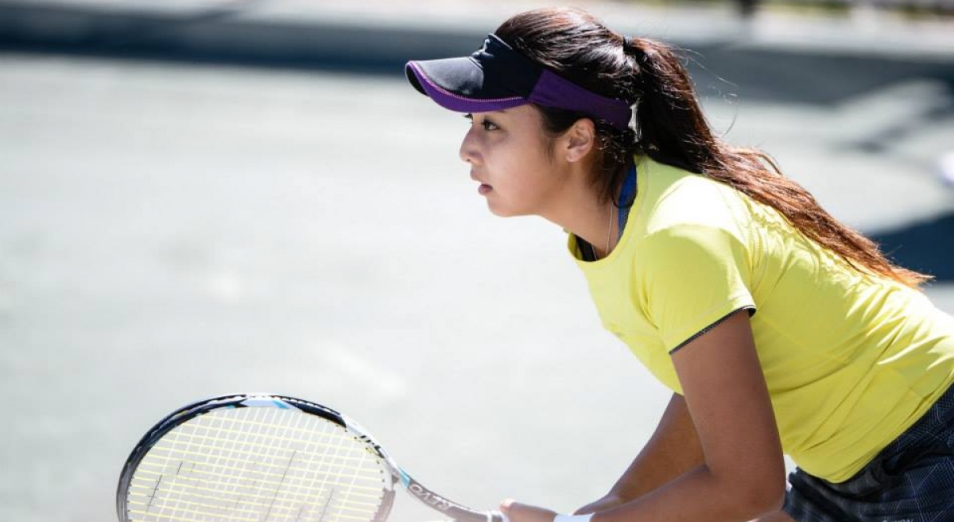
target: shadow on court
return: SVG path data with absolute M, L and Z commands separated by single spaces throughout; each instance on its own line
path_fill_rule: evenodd
M 882 249 L 896 262 L 903 266 L 935 276 L 936 282 L 948 282 L 954 280 L 954 218 L 954 212 L 926 221 L 894 230 L 870 234 L 871 238 L 881 245 Z
M 894 153 L 898 143 L 917 135 L 927 128 L 936 127 L 954 127 L 954 81 L 937 78 L 945 83 L 934 84 L 938 87 L 931 101 L 907 118 L 899 118 L 888 126 L 867 132 L 859 132 L 859 137 L 844 144 L 848 147 L 866 154 L 881 155 Z M 923 168 L 934 169 L 934 165 L 922 165 Z
M 137 8 L 121 8 L 91 0 L 72 5 L 0 0 L 0 51 L 94 57 L 127 60 L 148 60 L 204 64 L 213 63 L 256 67 L 353 73 L 397 77 L 403 76 L 403 65 L 409 58 L 428 59 L 471 53 L 491 27 L 446 27 L 435 23 L 423 30 L 413 24 L 346 23 L 313 14 L 292 20 L 263 16 L 258 12 L 269 3 L 264 0 L 243 0 L 226 5 L 194 10 L 182 9 L 148 10 L 148 2 Z M 798 44 L 783 46 L 765 45 L 747 36 L 743 27 L 711 40 L 682 43 L 686 35 L 672 34 L 664 40 L 681 48 L 700 94 L 722 93 L 743 99 L 825 106 L 832 106 L 900 82 L 922 79 L 946 85 L 954 93 L 954 60 L 910 52 L 896 56 L 855 48 L 823 50 Z M 649 30 L 655 25 L 649 20 L 644 27 Z
M 725 47 L 692 46 L 685 54 L 689 61 L 689 68 L 698 89 L 702 93 L 714 90 L 733 94 L 745 99 L 819 106 L 832 106 L 895 84 L 918 79 L 936 82 L 947 87 L 947 92 L 954 92 L 954 60 L 935 61 L 829 52 L 796 51 L 775 49 L 752 49 Z

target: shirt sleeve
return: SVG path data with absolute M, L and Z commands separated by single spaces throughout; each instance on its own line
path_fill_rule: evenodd
M 642 304 L 648 317 L 658 330 L 666 350 L 671 354 L 738 310 L 747 309 L 754 314 L 755 304 L 748 286 L 750 271 L 745 246 L 738 238 L 727 230 L 696 224 L 680 224 L 655 232 L 647 237 L 637 257 L 638 284 L 642 287 Z

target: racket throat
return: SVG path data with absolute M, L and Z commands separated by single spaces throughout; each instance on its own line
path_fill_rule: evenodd
M 488 512 L 476 511 L 451 501 L 435 493 L 413 479 L 402 469 L 399 473 L 401 482 L 410 494 L 423 503 L 434 509 L 447 514 L 451 519 L 461 522 L 503 522 L 496 517 L 494 512 Z
M 407 487 L 408 491 L 422 502 L 437 510 L 445 512 L 455 507 L 460 507 L 444 498 L 428 490 L 420 484 L 412 480 Z

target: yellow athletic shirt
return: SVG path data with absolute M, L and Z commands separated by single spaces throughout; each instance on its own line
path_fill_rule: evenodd
M 755 342 L 775 412 L 784 451 L 806 472 L 833 482 L 846 481 L 922 415 L 954 381 L 954 319 L 936 308 L 923 294 L 893 281 L 852 269 L 838 256 L 802 235 L 776 211 L 717 181 L 637 156 L 637 196 L 618 245 L 606 258 L 593 262 L 583 261 L 574 235 L 570 234 L 568 247 L 584 273 L 604 327 L 620 338 L 663 385 L 680 394 L 682 390 L 669 355 L 736 310 L 749 309 Z

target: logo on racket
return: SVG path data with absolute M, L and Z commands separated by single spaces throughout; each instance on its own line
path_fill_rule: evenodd
M 455 505 L 447 500 L 425 489 L 416 483 L 411 483 L 407 490 L 410 492 L 422 501 L 432 507 L 441 511 L 446 511 Z

